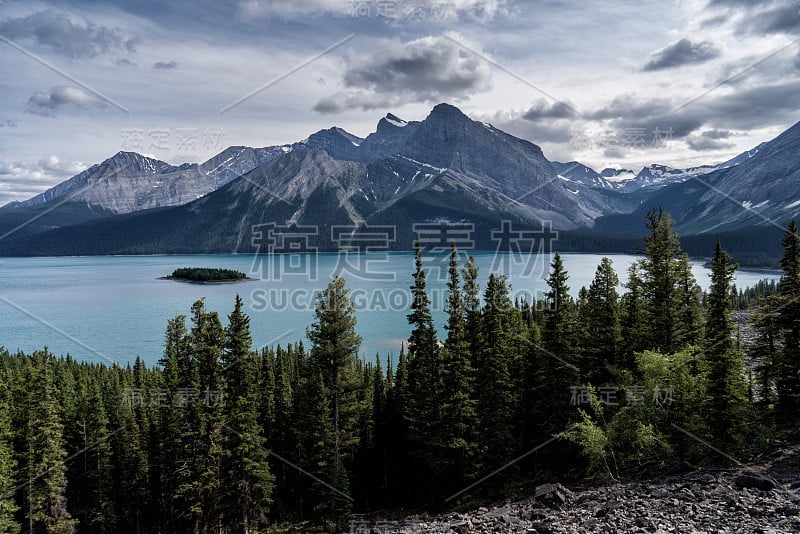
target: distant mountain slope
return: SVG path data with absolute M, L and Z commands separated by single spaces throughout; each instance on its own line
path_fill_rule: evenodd
M 28 200 L 16 203 L 6 209 L 27 207 L 68 199 L 115 213 L 126 213 L 147 209 L 184 204 L 207 194 L 237 177 L 283 153 L 279 147 L 256 149 L 245 147 L 231 147 L 202 164 L 187 164 L 176 166 L 132 152 L 121 152 L 102 162 Z
M 597 187 L 607 189 L 615 189 L 616 185 L 597 172 L 593 169 L 576 161 L 564 163 L 553 161 L 552 163 L 558 174 L 570 180 L 580 183 L 589 187 Z
M 661 207 L 670 212 L 677 222 L 676 229 L 685 234 L 700 234 L 712 232 L 727 232 L 748 227 L 785 226 L 790 219 L 800 217 L 800 122 L 778 136 L 747 153 L 721 165 L 711 173 L 691 177 L 685 181 L 667 186 L 646 199 L 639 208 L 629 215 L 616 215 L 600 218 L 597 222 L 597 228 L 606 231 L 627 231 L 651 208 Z

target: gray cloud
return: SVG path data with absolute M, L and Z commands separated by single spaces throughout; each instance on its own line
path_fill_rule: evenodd
M 453 21 L 461 19 L 472 19 L 484 22 L 511 11 L 508 0 L 438 0 L 423 2 L 412 0 L 385 1 L 375 0 L 346 1 L 340 0 L 304 0 L 300 2 L 288 2 L 284 0 L 238 0 L 238 7 L 240 18 L 247 20 L 255 18 L 272 18 L 291 19 L 312 16 L 317 18 L 326 14 L 350 17 L 356 19 L 383 19 L 398 22 L 407 21 L 411 22 L 430 21 Z
M 620 148 L 613 147 L 609 147 L 604 149 L 603 154 L 604 157 L 614 159 L 624 159 L 627 155 L 625 150 Z
M 41 158 L 37 162 L 21 161 L 14 161 L 0 158 L 0 205 L 10 200 L 23 200 L 31 197 L 62 181 L 83 171 L 89 166 L 84 163 L 65 161 L 54 155 Z
M 385 44 L 369 58 L 349 64 L 342 78 L 347 90 L 322 99 L 314 106 L 314 110 L 321 113 L 335 113 L 358 108 L 366 110 L 414 102 L 438 102 L 448 100 L 463 100 L 474 94 L 491 89 L 491 72 L 486 62 L 472 54 L 464 53 L 453 41 L 440 37 L 426 37 L 405 43 L 393 42 Z
M 685 109 L 675 112 L 671 111 L 676 107 L 671 100 L 663 98 L 641 100 L 629 93 L 615 98 L 608 105 L 584 114 L 584 117 L 591 120 L 608 121 L 608 126 L 614 130 L 638 129 L 648 136 L 652 136 L 655 131 L 663 132 L 669 131 L 674 139 L 684 137 L 704 126 L 707 117 L 690 109 Z
M 696 102 L 679 109 L 680 101 L 666 98 L 640 99 L 630 94 L 621 95 L 607 105 L 582 115 L 589 120 L 602 121 L 608 127 L 614 130 L 636 128 L 651 136 L 657 127 L 660 132 L 670 131 L 673 139 L 686 138 L 687 143 L 694 142 L 695 146 L 711 147 L 713 142 L 720 142 L 733 136 L 729 129 L 742 130 L 785 124 L 787 113 L 800 111 L 800 79 L 787 82 L 750 87 L 723 94 L 710 94 Z M 704 127 L 711 128 L 701 134 L 697 133 Z
M 694 136 L 687 138 L 687 144 L 690 149 L 698 151 L 706 151 L 728 149 L 735 146 L 733 143 L 722 141 L 731 137 L 732 133 L 726 130 L 713 129 L 706 131 Z
M 730 138 L 732 136 L 732 132 L 726 130 L 712 129 L 714 130 L 709 130 L 702 133 L 701 136 L 705 138 L 717 140 Z
M 573 120 L 556 118 L 545 120 L 531 120 L 524 117 L 527 111 L 499 111 L 494 113 L 478 115 L 474 117 L 480 121 L 489 123 L 500 129 L 518 137 L 526 139 L 536 144 L 549 143 L 558 144 L 568 143 L 575 133 L 573 130 L 575 126 Z
M 175 70 L 178 68 L 178 64 L 175 60 L 167 62 L 157 62 L 153 65 L 153 69 L 160 70 Z
M 787 33 L 792 34 L 800 32 L 800 6 L 795 2 L 790 0 L 773 7 L 752 14 L 743 18 L 738 28 L 742 32 L 758 34 Z
M 642 71 L 653 71 L 673 68 L 685 65 L 702 63 L 719 56 L 721 52 L 711 41 L 693 42 L 688 39 L 684 38 L 676 42 L 670 44 L 665 47 L 650 54 L 650 59 L 643 67 Z
M 551 103 L 541 98 L 527 110 L 523 113 L 521 117 L 526 120 L 532 121 L 536 121 L 544 119 L 559 119 L 575 117 L 577 114 L 575 107 L 570 103 L 561 101 Z
M 31 40 L 62 55 L 74 58 L 94 57 L 113 49 L 123 49 L 134 53 L 138 38 L 124 38 L 116 29 L 95 25 L 89 22 L 73 22 L 67 15 L 48 10 L 35 13 L 26 17 L 18 18 L 8 18 L 0 21 L 0 34 L 11 40 Z
M 114 63 L 116 66 L 125 67 L 132 67 L 136 66 L 136 64 L 128 59 L 126 58 L 120 58 L 116 60 L 115 59 Z
M 780 33 L 795 34 L 800 32 L 800 4 L 795 0 L 709 0 L 708 8 L 725 8 L 724 12 L 719 15 L 727 20 L 731 19 L 738 14 L 736 29 L 738 33 L 755 34 L 771 34 Z
M 54 116 L 58 111 L 71 110 L 77 110 L 95 108 L 102 108 L 106 107 L 106 103 L 92 95 L 76 87 L 64 86 L 53 87 L 49 92 L 36 92 L 29 98 L 28 103 L 27 112 L 45 116 Z

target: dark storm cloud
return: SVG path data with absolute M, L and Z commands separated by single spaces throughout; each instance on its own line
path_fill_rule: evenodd
M 583 115 L 586 119 L 608 121 L 608 125 L 611 129 L 618 130 L 637 129 L 650 137 L 656 132 L 670 132 L 671 138 L 678 138 L 685 137 L 703 126 L 705 118 L 694 111 L 687 109 L 676 112 L 671 112 L 675 107 L 671 100 L 664 98 L 657 98 L 641 100 L 630 94 L 625 94 L 612 100 L 608 105 Z
M 800 81 L 795 80 L 787 83 L 758 86 L 711 99 L 702 106 L 692 106 L 709 119 L 713 119 L 715 126 L 738 129 L 755 128 L 785 123 L 786 113 L 800 110 Z
M 46 116 L 54 116 L 58 111 L 71 110 L 84 110 L 92 108 L 102 108 L 106 107 L 106 103 L 76 87 L 62 86 L 58 86 L 53 88 L 48 92 L 36 92 L 29 98 L 28 102 L 27 111 L 31 113 Z
M 558 119 L 569 118 L 577 116 L 577 112 L 574 106 L 566 102 L 551 102 L 541 99 L 531 106 L 528 110 L 523 113 L 521 117 L 526 120 L 532 121 L 536 121 L 544 119 Z
M 31 40 L 39 45 L 50 49 L 62 55 L 74 58 L 94 57 L 113 49 L 126 50 L 134 53 L 138 38 L 124 38 L 118 30 L 93 24 L 89 22 L 74 21 L 64 14 L 48 10 L 35 13 L 26 17 L 3 19 L 0 23 L 0 35 L 12 40 Z
M 486 62 L 472 54 L 466 53 L 452 41 L 439 37 L 426 37 L 405 43 L 395 42 L 386 44 L 365 60 L 349 64 L 343 76 L 343 82 L 347 90 L 322 99 L 314 106 L 314 110 L 321 113 L 338 113 L 350 109 L 373 109 L 413 102 L 436 102 L 448 100 L 460 100 L 491 88 L 491 72 Z
M 650 59 L 643 67 L 642 71 L 653 71 L 674 68 L 685 65 L 702 63 L 719 56 L 721 52 L 711 41 L 693 42 L 688 39 L 684 38 L 650 54 Z
M 800 81 L 757 86 L 719 95 L 709 94 L 683 107 L 683 102 L 665 98 L 639 99 L 629 93 L 616 98 L 606 106 L 583 115 L 587 119 L 605 121 L 613 129 L 638 128 L 650 133 L 657 128 L 662 132 L 669 129 L 673 138 L 682 138 L 692 134 L 705 125 L 718 131 L 706 138 L 719 140 L 726 137 L 718 130 L 727 129 L 745 130 L 784 123 L 787 112 L 800 111 Z
M 178 63 L 175 61 L 170 61 L 168 62 L 157 62 L 153 65 L 153 69 L 160 70 L 176 70 L 178 67 Z

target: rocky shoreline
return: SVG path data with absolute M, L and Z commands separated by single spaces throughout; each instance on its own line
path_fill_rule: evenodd
M 403 533 L 535 533 L 539 534 L 613 532 L 699 533 L 741 532 L 756 533 L 800 533 L 800 446 L 786 446 L 778 449 L 767 458 L 758 456 L 750 467 L 720 468 L 694 468 L 684 473 L 644 482 L 636 482 L 568 489 L 560 484 L 547 484 L 536 487 L 531 493 L 465 514 L 455 513 L 423 519 L 409 519 L 402 521 L 374 521 L 363 519 L 354 521 L 349 532 L 376 534 Z

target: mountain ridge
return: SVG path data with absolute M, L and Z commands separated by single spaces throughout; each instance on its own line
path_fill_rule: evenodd
M 253 251 L 246 236 L 249 227 L 262 224 L 317 226 L 327 233 L 333 225 L 404 225 L 410 228 L 397 238 L 397 247 L 411 243 L 413 224 L 433 221 L 470 224 L 488 235 L 504 221 L 527 228 L 539 228 L 545 220 L 556 230 L 595 229 L 602 232 L 630 232 L 641 227 L 642 212 L 655 204 L 675 212 L 679 229 L 701 232 L 700 225 L 686 226 L 683 219 L 697 210 L 690 200 L 672 204 L 700 180 L 723 181 L 729 189 L 737 186 L 718 177 L 761 162 L 760 173 L 769 172 L 762 164 L 770 158 L 789 161 L 800 140 L 798 135 L 780 136 L 721 164 L 679 169 L 657 164 L 646 165 L 635 176 L 627 169 L 605 169 L 599 172 L 579 162 L 550 162 L 538 145 L 472 119 L 455 106 L 438 103 L 422 121 L 407 121 L 390 112 L 379 120 L 374 131 L 363 139 L 335 126 L 315 132 L 301 142 L 260 148 L 233 145 L 203 163 L 176 166 L 135 153 L 121 152 L 28 201 L 0 209 L 0 233 L 12 227 L 7 215 L 17 211 L 16 221 L 31 210 L 45 211 L 40 221 L 20 234 L 29 237 L 76 225 L 92 229 L 94 236 L 87 235 L 71 249 L 75 254 L 87 249 L 90 238 L 107 244 L 94 253 L 155 252 L 181 240 L 180 233 L 198 232 L 209 240 L 182 237 L 186 244 L 168 249 L 180 251 Z M 150 229 L 129 246 L 123 241 L 135 232 L 129 220 Z M 33 241 L 9 247 L 24 252 L 47 253 Z M 783 194 L 799 194 L 796 182 L 782 189 Z M 321 247 L 332 246 L 331 235 L 319 236 Z M 192 178 L 192 187 L 182 187 Z M 482 246 L 492 246 L 485 237 Z

